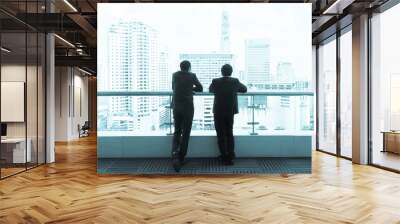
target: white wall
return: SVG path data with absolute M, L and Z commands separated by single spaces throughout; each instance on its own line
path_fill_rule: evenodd
M 83 125 L 88 119 L 88 77 L 82 75 L 85 75 L 75 68 L 69 67 L 56 67 L 56 80 L 55 87 L 56 85 L 55 97 L 55 124 L 56 128 L 55 137 L 55 141 L 68 141 L 79 138 L 78 125 Z
M 75 95 L 73 96 L 74 100 L 74 108 L 72 108 L 72 115 L 71 124 L 72 128 L 71 131 L 71 135 L 75 138 L 79 137 L 78 127 L 77 129 L 78 124 L 83 125 L 85 121 L 88 121 L 88 77 L 84 77 L 80 75 L 82 74 L 76 75 L 76 73 L 75 72 L 74 79 L 74 93 Z
M 31 66 L 25 67 L 25 65 L 11 64 L 1 66 L 1 82 L 26 82 L 26 70 L 28 73 L 27 101 L 28 136 L 29 138 L 29 134 L 35 132 L 36 136 L 36 126 L 37 118 L 36 109 L 37 105 L 36 78 L 36 66 Z M 25 122 L 12 122 L 8 124 L 7 133 L 9 137 L 25 137 Z M 2 110 L 7 110 L 7 108 L 2 108 Z M 43 105 L 39 105 L 40 108 Z

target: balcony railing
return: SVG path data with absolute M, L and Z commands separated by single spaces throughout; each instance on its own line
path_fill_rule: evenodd
M 98 126 L 99 130 L 99 135 L 117 135 L 123 133 L 133 133 L 146 135 L 146 132 L 153 132 L 157 134 L 163 133 L 169 135 L 173 133 L 173 124 L 172 109 L 170 105 L 172 98 L 172 92 L 168 91 L 159 91 L 155 92 L 145 91 L 98 91 L 99 102 L 98 105 L 99 122 Z M 250 92 L 242 94 L 238 94 L 239 102 L 239 114 L 235 118 L 235 123 L 234 130 L 246 133 L 252 135 L 262 134 L 266 131 L 280 133 L 285 132 L 312 131 L 314 127 L 314 103 L 313 99 L 314 93 L 310 91 L 264 91 L 262 92 Z M 195 113 L 193 124 L 192 132 L 198 131 L 209 136 L 211 130 L 214 130 L 212 112 L 212 93 L 204 92 L 194 94 Z M 152 128 L 148 125 L 149 121 L 153 123 Z M 130 112 L 134 107 L 135 111 Z M 110 101 L 109 97 L 114 97 Z
M 172 96 L 172 92 L 170 91 L 156 91 L 149 92 L 151 91 L 99 91 L 96 96 L 109 96 L 107 97 L 114 96 Z M 256 92 L 238 93 L 239 96 L 314 96 L 314 93 L 310 91 L 274 91 L 268 92 L 264 91 L 262 92 Z M 194 95 L 197 96 L 212 96 L 215 94 L 208 92 L 195 92 Z

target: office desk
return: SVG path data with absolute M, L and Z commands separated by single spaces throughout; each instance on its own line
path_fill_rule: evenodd
M 27 141 L 28 143 L 25 152 L 25 138 L 7 138 L 5 139 L 1 139 L 1 154 L 2 158 L 6 160 L 6 163 L 11 163 L 18 164 L 22 163 L 31 162 L 31 139 L 28 138 Z
M 383 134 L 383 151 L 381 152 L 391 152 L 393 153 L 400 154 L 400 132 L 396 131 L 397 132 L 388 131 L 386 132 L 382 132 Z

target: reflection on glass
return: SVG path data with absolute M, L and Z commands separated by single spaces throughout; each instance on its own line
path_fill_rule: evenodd
M 2 104 L 0 108 L 2 113 L 1 122 L 6 125 L 6 134 L 2 135 L 1 146 L 1 159 L 2 165 L 1 172 L 2 178 L 25 170 L 26 161 L 30 162 L 31 156 L 30 145 L 31 141 L 26 141 L 26 121 L 24 117 L 24 106 L 26 83 L 26 45 L 25 43 L 26 33 L 2 33 L 1 38 L 2 47 L 5 47 L 10 50 L 9 52 L 1 51 L 2 56 L 1 67 L 1 90 Z M 8 97 L 13 97 L 13 102 L 4 100 Z
M 400 121 L 399 99 L 400 93 L 400 66 L 398 54 L 400 51 L 400 34 L 397 29 L 392 28 L 397 26 L 400 19 L 400 5 L 396 5 L 390 9 L 380 14 L 375 15 L 372 19 L 372 50 L 374 53 L 372 59 L 372 78 L 371 82 L 372 88 L 372 142 L 373 146 L 372 162 L 378 165 L 398 170 L 400 170 L 400 152 L 394 151 L 389 149 L 390 145 L 395 144 L 395 150 L 400 148 L 399 141 L 394 139 L 399 139 Z M 390 132 L 394 131 L 393 135 L 389 136 L 393 139 L 384 145 L 384 137 L 382 132 Z
M 37 91 L 38 91 L 37 85 L 38 79 L 38 51 L 37 46 L 38 40 L 38 36 L 36 32 L 29 32 L 25 35 L 27 35 L 27 66 L 27 78 L 26 85 L 27 97 L 26 101 L 27 105 L 26 109 L 27 113 L 27 141 L 28 145 L 27 149 L 31 151 L 27 165 L 28 169 L 37 165 L 38 154 L 38 142 L 37 135 L 38 127 L 37 129 L 38 121 L 38 116 L 37 111 L 38 101 L 37 97 L 38 97 Z
M 45 59 L 46 57 L 45 46 L 46 41 L 44 33 L 39 33 L 26 25 L 14 23 L 12 32 L 0 29 L 1 35 L 1 59 L 0 63 L 1 67 L 1 84 L 2 103 L 0 108 L 3 115 L 7 113 L 19 117 L 12 119 L 5 117 L 1 117 L 2 126 L 4 126 L 4 130 L 0 147 L 0 160 L 1 178 L 11 175 L 45 162 L 45 67 Z M 44 13 L 46 0 L 39 0 L 37 1 L 0 1 L 0 7 L 3 6 L 14 11 L 10 15 L 15 14 L 23 17 L 24 13 Z M 14 20 L 7 15 L 0 13 L 3 20 Z M 6 95 L 7 99 L 12 98 L 11 105 L 7 105 L 3 99 Z M 14 109 L 9 108 L 14 105 Z
M 341 71 L 340 86 L 340 104 L 341 135 L 341 155 L 351 158 L 352 156 L 352 32 L 350 31 L 340 36 L 340 67 Z
M 38 155 L 37 156 L 38 164 L 44 164 L 45 162 L 45 124 L 45 118 L 46 120 L 45 113 L 45 109 L 46 111 L 45 104 L 45 98 L 46 100 L 45 91 L 45 69 L 46 59 L 45 44 L 46 39 L 44 34 L 40 33 L 39 32 L 38 49 L 38 76 L 37 80 L 38 84 L 37 88 L 38 92 L 38 106 L 37 104 L 38 110 L 38 137 L 37 135 L 38 140 L 37 147 L 38 147 L 37 151 Z
M 319 135 L 318 137 L 319 149 L 332 153 L 336 153 L 336 41 L 332 40 L 326 44 L 319 47 L 319 72 L 319 88 L 319 109 Z

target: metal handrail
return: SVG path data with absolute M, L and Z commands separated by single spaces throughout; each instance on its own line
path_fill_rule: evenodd
M 97 96 L 171 96 L 173 93 L 170 91 L 98 91 Z M 265 91 L 261 92 L 256 92 L 240 93 L 237 95 L 250 96 L 314 96 L 314 93 L 311 91 Z M 213 94 L 214 93 L 206 92 L 197 92 L 193 94 L 195 95 L 204 96 L 212 96 Z
M 247 96 L 251 97 L 251 105 L 247 106 L 252 109 L 252 121 L 247 123 L 251 126 L 251 131 L 250 135 L 255 135 L 259 134 L 255 132 L 255 126 L 259 124 L 259 122 L 255 121 L 255 111 L 256 107 L 255 102 L 255 96 L 314 96 L 314 93 L 310 91 L 262 91 L 256 92 L 240 93 L 237 95 L 243 96 Z M 168 96 L 171 103 L 173 92 L 169 91 L 123 91 L 119 90 L 117 91 L 98 91 L 96 96 L 105 97 L 112 97 L 139 96 L 143 97 L 150 96 Z M 173 131 L 172 128 L 173 123 L 172 120 L 172 108 L 169 106 L 165 107 L 170 109 L 169 118 L 169 122 L 167 123 L 169 127 L 169 133 L 166 134 L 171 136 Z M 201 92 L 199 93 L 197 92 L 193 94 L 196 96 L 212 96 L 215 94 L 208 92 Z

